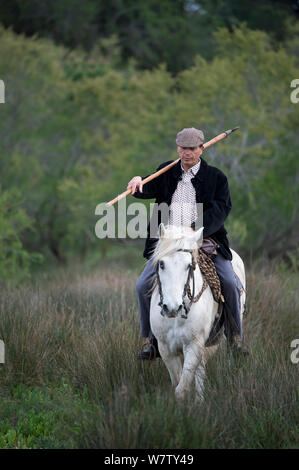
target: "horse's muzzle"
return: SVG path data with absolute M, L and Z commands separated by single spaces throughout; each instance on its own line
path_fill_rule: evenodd
M 175 309 L 169 310 L 166 304 L 163 304 L 161 311 L 161 315 L 170 318 L 176 318 L 181 312 L 183 307 L 182 303 L 176 311 Z

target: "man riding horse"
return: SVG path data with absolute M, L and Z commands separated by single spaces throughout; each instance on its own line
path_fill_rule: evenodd
M 203 213 L 203 238 L 212 239 L 215 243 L 217 254 L 213 258 L 216 270 L 219 277 L 227 310 L 230 314 L 232 322 L 226 324 L 225 333 L 228 343 L 234 351 L 247 355 L 248 351 L 242 340 L 242 322 L 240 312 L 240 294 L 242 286 L 232 267 L 232 256 L 225 230 L 224 222 L 232 208 L 227 178 L 224 173 L 215 167 L 208 165 L 205 160 L 201 158 L 203 151 L 204 135 L 202 131 L 194 128 L 186 128 L 178 133 L 176 139 L 177 149 L 180 160 L 169 170 L 143 186 L 143 178 L 139 176 L 132 178 L 127 187 L 136 198 L 144 199 L 155 198 L 157 204 L 166 203 L 169 208 L 169 225 L 185 225 L 187 221 L 191 222 L 189 226 L 194 228 L 198 217 L 197 203 L 202 203 Z M 157 242 L 157 238 L 151 238 L 150 224 L 145 245 L 144 255 L 149 261 L 137 282 L 136 289 L 140 312 L 141 337 L 149 339 L 149 347 L 139 352 L 137 358 L 144 360 L 151 360 L 160 356 L 156 340 L 151 331 L 150 322 L 150 293 L 155 273 L 155 269 L 151 260 L 151 256 Z M 165 167 L 171 162 L 164 162 L 158 169 Z

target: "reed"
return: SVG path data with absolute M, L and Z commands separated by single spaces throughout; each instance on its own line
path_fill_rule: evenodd
M 298 336 L 298 304 L 296 288 L 299 274 L 282 275 L 270 267 L 261 271 L 253 268 L 247 272 L 248 303 L 244 326 L 245 339 L 250 349 L 250 356 L 245 359 L 234 358 L 224 343 L 208 364 L 204 403 L 198 404 L 190 397 L 183 406 L 178 406 L 174 398 L 166 368 L 160 360 L 149 363 L 138 362 L 134 356 L 143 343 L 139 336 L 139 321 L 135 290 L 137 272 L 119 268 L 108 269 L 103 265 L 88 274 L 78 269 L 60 270 L 54 275 L 16 289 L 3 289 L 0 302 L 0 338 L 5 341 L 6 363 L 1 365 L 0 380 L 1 408 L 0 447 L 14 447 L 17 441 L 21 447 L 129 448 L 185 448 L 289 448 L 298 446 L 298 399 L 297 394 L 298 366 L 291 362 L 291 341 Z M 24 413 L 32 413 L 32 407 L 39 419 L 51 416 L 46 432 L 36 436 L 30 427 L 23 426 Z M 28 411 L 28 392 L 33 403 Z

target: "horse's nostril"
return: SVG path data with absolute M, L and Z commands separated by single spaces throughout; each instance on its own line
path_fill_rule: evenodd
M 163 304 L 163 309 L 166 311 L 168 311 L 168 308 L 166 304 Z

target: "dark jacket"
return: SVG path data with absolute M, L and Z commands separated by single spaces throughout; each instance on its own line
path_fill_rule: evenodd
M 221 170 L 209 165 L 201 157 L 201 163 L 199 171 L 191 181 L 195 189 L 197 203 L 203 203 L 203 223 L 204 229 L 203 238 L 212 237 L 219 245 L 218 251 L 227 259 L 231 261 L 232 257 L 228 240 L 226 236 L 227 232 L 224 226 L 224 222 L 231 209 L 231 202 L 229 188 L 227 178 Z M 144 185 L 142 194 L 138 190 L 134 195 L 135 198 L 146 199 L 155 198 L 157 204 L 165 202 L 170 206 L 172 197 L 177 187 L 178 182 L 182 177 L 181 161 L 179 161 L 175 166 L 158 177 Z M 157 240 L 156 238 L 150 238 L 150 223 L 148 229 L 148 233 L 143 254 L 145 258 L 149 259 L 155 247 Z M 157 171 L 172 162 L 168 161 L 160 165 Z

